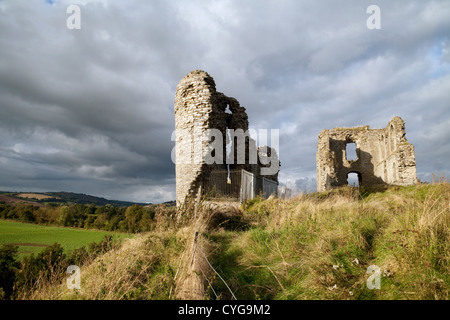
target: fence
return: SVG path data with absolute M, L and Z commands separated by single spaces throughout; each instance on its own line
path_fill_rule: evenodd
M 277 196 L 278 187 L 278 183 L 277 183 L 274 181 L 267 179 L 263 177 L 262 180 L 262 192 L 264 197 L 267 198 L 272 195 Z
M 287 199 L 291 198 L 292 194 L 291 189 L 288 188 L 284 186 L 278 186 L 277 194 L 279 198 L 286 199 Z
M 203 192 L 205 196 L 209 198 L 220 199 L 240 199 L 241 188 L 242 170 L 217 170 L 211 172 L 209 176 L 203 183 Z
M 204 182 L 204 195 L 209 198 L 237 201 L 242 202 L 248 199 L 253 199 L 256 195 L 261 195 L 266 198 L 272 195 L 278 196 L 278 183 L 276 182 L 261 176 L 257 176 L 252 173 L 245 170 L 217 170 L 211 172 L 208 178 Z

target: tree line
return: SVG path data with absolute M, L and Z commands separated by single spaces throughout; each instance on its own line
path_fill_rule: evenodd
M 136 204 L 128 207 L 115 207 L 111 205 L 97 206 L 93 204 L 72 204 L 56 206 L 52 205 L 38 206 L 24 203 L 20 203 L 12 205 L 0 201 L 0 219 L 5 219 L 18 221 L 28 223 L 33 223 L 43 225 L 50 225 L 88 229 L 134 233 L 147 232 L 155 229 L 156 223 L 155 216 L 171 216 L 175 215 L 175 208 L 163 205 L 155 205 L 141 206 Z

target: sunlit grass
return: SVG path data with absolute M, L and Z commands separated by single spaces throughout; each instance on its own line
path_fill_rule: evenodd
M 435 183 L 408 187 L 394 187 L 369 190 L 359 190 L 355 188 L 341 188 L 330 192 L 303 195 L 291 200 L 271 199 L 267 200 L 257 199 L 247 203 L 244 216 L 254 226 L 251 230 L 244 232 L 220 231 L 216 236 L 216 264 L 229 276 L 240 299 L 448 299 L 450 279 L 449 274 L 450 255 L 449 251 L 450 235 L 449 199 L 450 187 L 448 183 Z M 369 290 L 366 285 L 368 267 L 374 264 L 382 269 L 381 290 Z

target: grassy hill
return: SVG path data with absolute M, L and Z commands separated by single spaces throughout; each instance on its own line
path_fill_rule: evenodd
M 175 299 L 180 276 L 193 253 L 192 241 L 195 230 L 199 230 L 198 238 L 212 265 L 223 278 L 238 299 L 445 299 L 449 300 L 450 276 L 450 216 L 449 212 L 450 186 L 447 182 L 404 187 L 361 189 L 346 187 L 327 192 L 305 195 L 292 199 L 255 199 L 246 203 L 240 214 L 226 214 L 212 226 L 200 228 L 191 221 L 192 212 L 178 217 L 158 216 L 159 228 L 153 232 L 142 234 L 126 241 L 122 247 L 111 251 L 82 267 L 82 290 L 70 292 L 63 283 L 43 285 L 28 295 L 31 299 Z M 205 299 L 230 298 L 230 292 L 220 278 L 211 273 L 206 273 L 210 285 L 205 285 Z M 376 266 L 380 272 L 380 289 L 368 289 L 367 284 L 369 266 Z M 207 215 L 208 211 L 200 205 L 198 216 Z M 180 224 L 181 216 L 186 222 Z
M 436 299 L 448 299 L 450 284 L 450 217 L 449 210 L 450 184 L 440 184 L 360 190 L 352 188 L 343 188 L 329 192 L 307 195 L 288 201 L 276 199 L 264 201 L 256 200 L 248 204 L 245 215 L 252 226 L 247 232 L 220 232 L 210 235 L 210 239 L 216 246 L 215 263 L 234 286 L 241 299 Z M 369 277 L 367 270 L 370 265 L 378 266 L 381 273 L 381 290 L 369 290 L 366 285 Z

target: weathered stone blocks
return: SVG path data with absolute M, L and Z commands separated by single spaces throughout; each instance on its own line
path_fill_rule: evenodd
M 241 130 L 248 133 L 248 117 L 245 108 L 241 106 L 237 100 L 216 91 L 215 81 L 207 72 L 200 70 L 194 70 L 185 76 L 179 83 L 176 90 L 175 103 L 175 130 L 176 183 L 177 205 L 181 205 L 188 197 L 193 198 L 197 197 L 205 181 L 207 181 L 212 171 L 229 170 L 238 170 L 243 169 L 258 175 L 265 166 L 259 160 L 253 161 L 250 150 L 254 150 L 254 155 L 272 154 L 271 148 L 267 149 L 265 153 L 257 151 L 255 141 L 250 137 L 245 137 L 245 156 L 244 161 L 236 161 L 228 165 L 226 164 L 227 154 L 227 128 L 234 131 Z M 211 145 L 217 138 L 222 144 L 221 151 L 213 148 L 214 158 L 220 155 L 224 162 L 206 163 L 205 157 L 211 149 Z M 276 171 L 268 178 L 277 182 L 278 176 L 279 160 L 276 156 Z M 219 133 L 213 140 L 204 138 L 212 129 Z M 234 143 L 234 138 L 230 148 L 234 155 L 238 154 L 239 145 Z
M 372 129 L 368 126 L 349 128 L 336 128 L 329 130 L 323 130 L 319 135 L 317 157 L 317 188 L 319 192 L 335 187 L 346 185 L 349 172 L 357 173 L 360 186 L 371 186 L 379 184 L 410 185 L 417 183 L 415 155 L 413 145 L 408 142 L 405 135 L 405 123 L 400 117 L 394 117 L 384 129 Z M 347 143 L 356 143 L 357 160 L 347 160 L 346 147 Z

